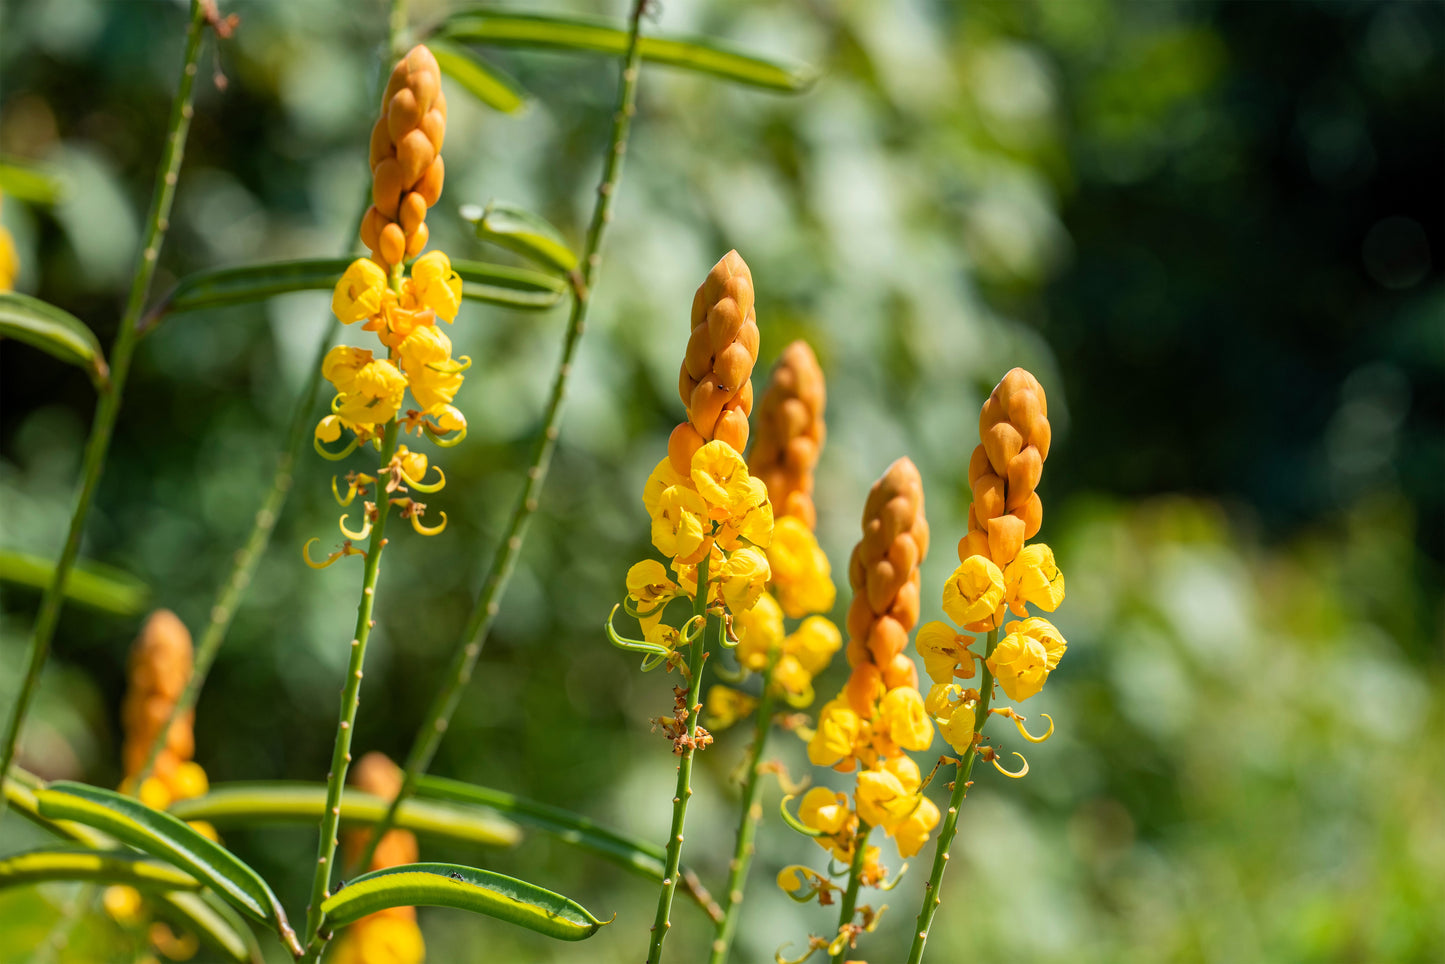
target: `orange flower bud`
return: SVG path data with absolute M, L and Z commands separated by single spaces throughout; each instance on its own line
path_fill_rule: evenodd
M 122 721 L 124 733 L 123 764 L 127 778 L 136 775 L 144 765 L 151 746 L 179 699 L 192 672 L 192 644 L 189 631 L 174 613 L 164 609 L 153 612 L 144 625 L 132 649 L 129 665 L 129 683 L 122 707 Z M 157 775 L 170 774 L 180 763 L 190 759 L 194 751 L 193 714 L 188 712 L 178 719 L 169 732 L 155 768 Z
M 979 428 L 981 442 L 971 457 L 968 476 L 974 498 L 969 517 L 969 530 L 957 547 L 960 561 L 981 554 L 1003 568 L 1019 554 L 1026 540 L 1037 534 L 1042 524 L 1042 504 L 1036 493 L 1051 440 L 1046 394 L 1034 376 L 1022 368 L 1014 368 L 1003 377 L 981 409 Z
M 440 87 L 440 69 L 432 53 L 423 45 L 416 45 L 394 68 L 382 99 L 381 115 L 372 131 L 369 154 L 373 180 L 373 204 L 362 224 L 361 238 L 377 261 L 388 268 L 424 250 L 430 234 L 424 222 L 426 209 L 436 203 L 441 193 L 444 169 L 439 153 L 445 137 L 446 113 L 445 97 Z
M 798 517 L 811 529 L 816 528 L 816 511 L 813 503 L 814 471 L 826 434 L 824 419 L 826 392 L 824 376 L 813 352 L 806 342 L 798 340 L 786 347 L 772 370 L 768 387 L 759 403 L 757 435 L 749 461 L 751 471 L 767 484 L 776 515 Z

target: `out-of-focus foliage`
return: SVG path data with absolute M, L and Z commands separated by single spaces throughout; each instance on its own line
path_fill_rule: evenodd
M 1031 752 L 1030 778 L 1006 785 L 988 770 L 970 795 L 929 958 L 1037 961 L 1433 961 L 1445 956 L 1445 668 L 1442 664 L 1445 461 L 1443 8 L 1425 3 L 785 2 L 664 2 L 653 29 L 707 35 L 823 70 L 810 93 L 790 99 L 644 67 L 639 117 L 554 471 L 497 628 L 433 769 L 551 802 L 661 843 L 670 803 L 673 761 L 646 721 L 670 707 L 669 679 L 642 676 L 599 632 L 629 563 L 649 553 L 639 490 L 679 413 L 675 387 L 693 288 L 720 254 L 736 246 L 754 269 L 765 363 L 795 336 L 812 341 L 830 381 L 829 434 L 818 481 L 820 539 L 840 570 L 853 544 L 866 485 L 899 454 L 920 465 L 935 539 L 924 586 L 941 586 L 967 513 L 966 466 L 981 398 L 1012 364 L 1029 366 L 1048 389 L 1056 438 L 1043 483 L 1044 531 L 1069 579 L 1068 655 L 1048 688 L 1060 736 Z M 328 305 L 323 292 L 165 321 L 142 343 L 84 556 L 134 573 L 196 629 L 256 510 Z M 380 3 L 233 4 L 243 23 L 210 64 L 230 81 L 201 91 L 161 279 L 250 260 L 339 256 L 362 196 L 385 13 Z M 17 287 L 72 311 L 110 344 L 160 146 L 184 20 L 179 4 L 5 3 L 0 10 L 0 152 L 53 166 L 66 188 L 51 209 L 8 198 L 2 212 L 21 256 Z M 357 743 L 399 757 L 422 715 L 514 499 L 562 335 L 563 310 L 528 314 L 469 304 L 448 333 L 476 362 L 459 397 L 472 433 L 448 455 L 447 534 L 389 548 Z M 196 714 L 197 756 L 215 780 L 320 779 L 326 770 L 357 577 L 348 567 L 303 571 L 297 547 L 334 524 L 326 465 L 309 458 Z M 551 52 L 481 51 L 532 95 L 528 111 L 502 116 L 450 89 L 447 192 L 430 220 L 436 242 L 457 257 L 497 259 L 456 209 L 496 198 L 537 210 L 578 246 L 609 122 L 615 65 Z M 93 395 L 84 373 L 9 342 L 0 351 L 3 545 L 53 557 L 62 540 Z M 634 960 L 655 895 L 647 883 L 535 833 L 509 851 L 423 853 L 525 877 L 619 921 L 578 949 L 439 909 L 421 914 L 433 960 L 541 960 Z M 113 785 L 119 777 L 117 718 L 133 621 L 72 606 L 65 613 L 23 756 L 46 775 Z M 834 923 L 770 891 L 777 868 L 812 851 L 769 816 L 735 958 L 755 962 Z M 727 732 L 701 757 L 685 857 L 716 886 L 725 871 L 744 733 Z M 294 909 L 304 905 L 313 832 L 267 828 L 225 836 Z M 24 960 L 76 895 L 50 886 L 0 895 L 0 960 Z M 7 586 L 0 632 L 0 704 L 8 706 L 36 596 Z M 863 953 L 883 961 L 904 945 L 923 874 L 913 869 Z M 58 959 L 93 960 L 119 929 L 97 916 Z M 669 953 L 706 946 L 704 918 L 680 904 Z M 544 8 L 620 17 L 621 4 L 558 2 Z M 40 840 L 7 817 L 6 850 Z M 446 5 L 416 0 L 412 22 L 432 22 Z M 802 749 L 779 737 L 777 754 L 802 773 Z

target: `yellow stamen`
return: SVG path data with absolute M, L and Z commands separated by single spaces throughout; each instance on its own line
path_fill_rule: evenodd
M 322 562 L 318 563 L 313 561 L 309 554 L 309 546 L 313 543 L 321 541 L 316 537 L 312 537 L 303 546 L 303 559 L 310 568 L 318 570 L 327 568 L 341 558 L 348 555 L 366 555 L 365 551 L 348 546 L 331 554 Z
M 991 760 L 996 769 L 1003 775 L 1015 779 L 1023 778 L 1029 772 L 1029 766 L 1027 760 L 1020 754 L 1014 751 L 1013 755 L 1017 756 L 1023 763 L 1022 769 L 1016 772 L 1008 770 L 1001 765 L 996 757 Z
M 464 425 L 457 431 L 449 436 L 439 434 L 439 427 L 427 421 L 422 421 L 422 430 L 432 442 L 440 447 L 447 448 L 457 445 L 464 440 L 467 434 L 467 429 Z
M 359 532 L 353 532 L 347 529 L 346 525 L 347 517 L 344 513 L 340 518 L 338 523 L 340 530 L 345 537 L 357 541 L 361 541 L 367 538 L 370 534 L 372 527 L 372 522 L 368 517 L 365 521 L 363 527 Z
M 440 491 L 446 485 L 446 478 L 442 469 L 436 465 L 431 465 L 430 468 L 434 468 L 439 476 L 439 482 L 426 484 L 410 477 L 404 470 L 398 469 L 401 478 L 408 486 L 420 492 L 427 493 L 434 493 Z
M 440 513 L 441 517 L 441 522 L 437 525 L 433 527 L 427 527 L 421 524 L 419 515 L 412 515 L 411 520 L 414 530 L 419 534 L 425 536 L 433 536 L 442 532 L 445 528 L 447 524 L 447 516 L 444 511 Z
M 334 453 L 327 450 L 319 439 L 313 437 L 313 445 L 316 452 L 324 458 L 331 461 L 339 461 L 345 458 L 355 451 L 361 441 L 354 436 L 347 446 L 338 452 Z

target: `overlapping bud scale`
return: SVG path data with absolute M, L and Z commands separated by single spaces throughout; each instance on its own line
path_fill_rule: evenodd
M 968 532 L 959 543 L 959 561 L 983 554 L 1001 568 L 1008 565 L 1042 526 L 1042 504 L 1036 491 L 1049 450 L 1051 434 L 1045 393 L 1035 377 L 1022 368 L 1014 368 L 1003 377 L 981 409 L 979 424 L 980 442 L 970 460 L 968 476 L 973 496 Z
M 389 268 L 417 255 L 425 248 L 430 234 L 425 223 L 426 210 L 437 203 L 443 186 L 444 166 L 441 155 L 446 125 L 446 99 L 441 87 L 441 72 L 435 58 L 424 45 L 417 45 L 395 66 L 383 95 L 381 114 L 371 133 L 369 161 L 373 179 L 372 204 L 362 223 L 361 238 L 377 262 Z

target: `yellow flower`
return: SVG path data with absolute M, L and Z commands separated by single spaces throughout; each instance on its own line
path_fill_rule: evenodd
M 328 959 L 331 964 L 420 964 L 425 958 L 425 945 L 418 925 L 413 919 L 389 914 L 378 914 L 363 918 L 343 931 Z
M 745 612 L 753 607 L 764 592 L 770 572 L 766 555 L 760 549 L 753 547 L 744 547 L 733 552 L 726 560 L 717 580 L 722 598 L 729 611 L 735 614 Z
M 757 699 L 741 691 L 722 685 L 713 685 L 708 690 L 704 707 L 705 725 L 714 732 L 726 729 L 753 712 L 758 703 Z
M 393 293 L 388 291 L 383 301 L 381 312 L 362 325 L 363 330 L 375 332 L 381 343 L 389 348 L 397 348 L 403 340 L 416 330 L 435 327 L 436 315 L 429 309 L 412 309 L 403 307 Z
M 658 516 L 662 493 L 671 487 L 680 484 L 687 488 L 691 488 L 691 481 L 673 469 L 669 458 L 664 457 L 653 470 L 645 484 L 643 492 L 643 502 L 650 516 L 654 519 Z
M 1009 698 L 1016 702 L 1020 702 L 1040 692 L 1049 674 L 1056 667 L 1066 648 L 1066 641 L 1054 626 L 1046 620 L 1037 618 L 1011 622 L 1006 627 L 1007 634 L 996 646 L 986 665 Z
M 927 797 L 919 796 L 917 805 L 911 814 L 892 828 L 891 833 L 896 843 L 900 857 L 907 858 L 917 854 L 926 842 L 932 831 L 938 824 L 941 816 L 938 807 Z
M 773 670 L 772 679 L 773 683 L 784 695 L 787 701 L 792 705 L 802 707 L 812 703 L 814 695 L 812 684 L 812 674 L 808 673 L 794 655 L 785 654 L 778 661 Z
M 333 292 L 332 311 L 341 322 L 349 324 L 380 314 L 388 289 L 387 273 L 374 261 L 368 258 L 360 258 L 350 264 L 339 280 Z
M 420 407 L 428 412 L 438 412 L 451 403 L 463 382 L 462 370 L 466 367 L 452 360 L 450 339 L 435 325 L 417 327 L 399 343 L 398 352 L 403 369 L 406 373 L 413 396 Z
M 751 672 L 762 672 L 767 666 L 775 650 L 783 644 L 784 638 L 783 614 L 776 601 L 768 593 L 762 593 L 752 608 L 733 615 L 733 628 L 739 640 L 735 653 L 740 665 Z
M 406 445 L 399 445 L 396 451 L 396 457 L 402 470 L 408 478 L 414 481 L 421 481 L 427 473 L 429 462 L 427 457 L 424 453 L 411 451 Z
M 746 464 L 740 454 L 726 442 L 714 440 L 703 445 L 693 454 L 690 472 L 691 478 L 699 493 L 708 504 L 720 514 L 713 517 L 725 520 L 742 514 L 757 503 L 756 496 Z M 762 487 L 762 497 L 766 501 L 766 486 Z
M 831 834 L 837 834 L 847 827 L 853 814 L 849 806 L 846 794 L 821 786 L 810 788 L 799 803 L 798 820 L 809 828 Z
M 925 709 L 937 722 L 939 733 L 957 753 L 964 754 L 972 748 L 976 719 L 973 701 L 964 699 L 964 691 L 954 684 L 935 684 L 925 701 Z
M 906 787 L 894 772 L 883 770 L 864 770 L 859 774 L 855 794 L 858 814 L 861 819 L 872 826 L 891 828 L 909 815 L 916 802 L 916 795 Z
M 187 800 L 204 795 L 209 789 L 208 778 L 203 768 L 193 761 L 186 761 L 179 764 L 168 779 L 169 789 L 173 800 Z
M 932 742 L 934 729 L 925 711 L 922 698 L 918 691 L 909 685 L 890 689 L 878 704 L 878 720 L 875 724 L 875 732 L 880 731 L 896 744 L 906 749 L 920 751 L 928 749 Z
M 446 404 L 440 411 L 431 413 L 439 434 L 446 435 L 466 430 L 466 420 L 460 411 L 453 406 Z
M 805 671 L 814 677 L 824 670 L 833 656 L 842 646 L 841 633 L 831 621 L 822 616 L 811 616 L 800 624 L 798 628 L 783 641 L 784 652 L 795 656 Z
M 636 564 L 629 569 L 626 579 L 628 597 L 634 602 L 639 610 L 646 611 L 651 610 L 675 597 L 680 589 L 668 576 L 666 568 L 659 562 L 654 560 L 645 560 Z
M 144 919 L 142 897 L 137 889 L 124 885 L 111 885 L 104 891 L 102 903 L 106 911 L 114 920 L 123 925 L 134 926 L 138 924 Z
M 373 354 L 370 350 L 344 345 L 340 345 L 332 347 L 323 359 L 322 370 L 323 376 L 334 385 L 338 392 L 347 393 L 354 389 L 356 378 L 360 370 L 373 359 Z
M 1047 612 L 1054 612 L 1065 596 L 1064 577 L 1056 564 L 1052 550 L 1045 544 L 1039 543 L 1024 547 L 1018 555 L 1005 569 L 1004 576 L 1007 603 L 1013 614 L 1022 617 L 1028 615 L 1024 603 L 1030 603 Z
M 658 502 L 657 512 L 653 516 L 651 535 L 654 546 L 665 555 L 675 558 L 686 558 L 702 547 L 705 538 L 704 519 L 708 507 L 696 491 L 681 485 L 673 485 L 662 492 Z
M 826 612 L 832 609 L 837 591 L 831 578 L 831 567 L 814 534 L 799 518 L 785 516 L 776 520 L 768 548 L 769 559 L 773 574 L 774 589 L 785 612 L 792 618 L 800 618 L 810 613 Z
M 959 625 L 974 623 L 991 616 L 1004 600 L 1004 578 L 998 567 L 984 555 L 974 555 L 969 557 L 955 569 L 945 585 L 942 600 L 944 612 Z
M 405 378 L 390 361 L 378 359 L 369 362 L 356 372 L 351 391 L 339 395 L 333 411 L 345 426 L 355 431 L 359 428 L 369 431 L 394 419 L 402 404 L 407 383 Z
M 916 639 L 916 647 L 924 660 L 926 672 L 935 683 L 949 683 L 956 675 L 971 679 L 975 672 L 974 657 L 966 648 L 970 641 L 956 632 L 952 627 L 940 621 L 931 621 L 919 629 Z
M 446 254 L 439 251 L 433 251 L 419 258 L 412 264 L 409 277 L 403 285 L 403 302 L 406 307 L 431 309 L 438 316 L 450 322 L 454 320 L 460 309 L 463 285 L 460 276 L 454 271 Z
M 731 550 L 741 546 L 740 540 L 765 548 L 769 546 L 774 528 L 774 518 L 772 506 L 768 499 L 766 485 L 757 477 L 749 477 L 748 482 L 750 492 L 749 499 L 740 513 L 728 518 L 718 532 L 717 539 L 722 548 Z
M 138 791 L 137 796 L 143 804 L 153 809 L 164 810 L 168 808 L 175 798 L 170 789 L 159 777 L 151 776 L 142 782 Z
M 851 757 L 864 732 L 864 723 L 857 713 L 852 710 L 846 700 L 835 699 L 825 704 L 819 715 L 817 728 L 807 747 L 807 751 L 810 762 L 818 766 L 834 766 L 845 760 L 849 761 L 844 770 L 851 769 Z

